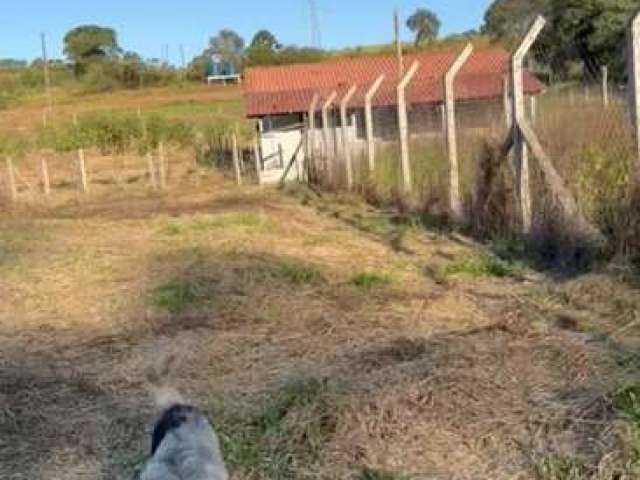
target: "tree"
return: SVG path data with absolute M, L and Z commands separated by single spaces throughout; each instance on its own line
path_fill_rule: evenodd
M 482 31 L 486 33 L 501 38 L 510 37 L 518 37 L 526 33 L 526 29 L 536 16 L 547 12 L 549 8 L 549 0 L 495 0 L 485 14 L 485 21 Z
M 592 78 L 599 76 L 601 66 L 607 65 L 613 77 L 621 78 L 624 74 L 624 39 L 627 22 L 637 7 L 637 0 L 495 0 L 486 13 L 483 31 L 499 38 L 513 39 L 521 37 L 534 17 L 541 13 L 548 19 L 548 24 L 534 47 L 534 54 L 539 62 L 550 67 L 556 75 L 567 76 L 571 66 L 577 63 L 581 64 L 586 75 Z
M 121 51 L 117 41 L 117 35 L 114 29 L 92 25 L 86 25 L 74 28 L 65 35 L 64 40 L 64 53 L 75 66 L 77 74 L 83 73 L 86 69 L 86 64 L 94 60 L 108 58 L 115 58 Z
M 250 45 L 250 49 L 264 49 L 272 51 L 278 50 L 283 47 L 279 43 L 274 35 L 270 31 L 266 30 L 259 30 L 254 36 L 252 40 Z
M 282 48 L 273 34 L 266 30 L 261 30 L 254 35 L 249 48 L 248 47 L 246 54 L 248 66 L 268 65 L 276 63 L 277 51 Z
M 193 58 L 187 67 L 186 78 L 191 81 L 202 81 L 205 79 L 207 72 L 206 73 L 207 68 L 208 56 L 206 51 L 199 55 Z
M 555 65 L 564 66 L 567 61 L 581 61 L 586 74 L 592 78 L 599 78 L 601 66 L 607 65 L 614 77 L 622 77 L 624 73 L 624 57 L 626 28 L 629 20 L 637 8 L 637 0 L 550 0 L 550 6 L 547 14 L 551 22 L 545 34 L 546 46 L 550 53 L 550 59 Z
M 223 29 L 216 36 L 211 38 L 209 44 L 209 53 L 219 55 L 223 61 L 232 63 L 238 70 L 242 64 L 245 42 L 237 33 L 229 29 Z
M 437 15 L 433 11 L 423 8 L 419 8 L 407 21 L 407 27 L 416 35 L 415 44 L 418 45 L 423 41 L 437 39 L 440 29 L 441 23 Z

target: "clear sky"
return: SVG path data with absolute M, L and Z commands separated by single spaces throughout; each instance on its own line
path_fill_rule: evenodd
M 144 58 L 162 57 L 163 44 L 168 44 L 171 62 L 178 63 L 180 44 L 184 45 L 187 57 L 191 58 L 205 47 L 208 38 L 222 28 L 228 27 L 238 31 L 248 42 L 257 30 L 264 28 L 271 30 L 282 44 L 306 45 L 311 44 L 309 4 L 308 0 L 181 0 L 177 1 L 143 0 L 4 0 L 0 14 L 0 58 L 33 58 L 40 55 L 40 32 L 46 33 L 51 57 L 62 57 L 62 38 L 67 30 L 81 24 L 95 24 L 114 27 L 117 31 L 122 49 L 138 51 Z M 483 14 L 492 0 L 316 0 L 322 37 L 323 47 L 330 48 L 382 43 L 389 42 L 392 36 L 391 19 L 393 8 L 397 7 L 404 20 L 418 7 L 429 7 L 441 17 L 444 34 L 460 32 L 480 26 Z M 405 29 L 402 39 L 411 40 L 411 34 Z

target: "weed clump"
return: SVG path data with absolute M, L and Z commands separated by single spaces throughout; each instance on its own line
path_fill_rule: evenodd
M 283 260 L 272 265 L 269 265 L 262 268 L 263 273 L 273 278 L 285 281 L 293 285 L 312 285 L 321 283 L 323 279 L 322 273 L 316 266 L 297 262 Z
M 351 278 L 350 283 L 355 286 L 360 288 L 369 289 L 378 286 L 386 285 L 390 284 L 392 280 L 390 275 L 385 273 L 371 272 L 363 272 L 355 275 Z
M 274 391 L 267 392 L 262 403 L 257 406 L 244 408 L 236 406 L 227 409 L 225 405 L 214 409 L 222 412 L 217 424 L 224 454 L 231 470 L 244 472 L 254 478 L 287 479 L 298 478 L 297 473 L 301 468 L 307 468 L 317 460 L 336 429 L 336 411 L 330 400 L 334 388 L 326 379 L 304 378 L 291 380 Z
M 174 281 L 159 287 L 152 291 L 151 296 L 151 302 L 155 307 L 166 311 L 172 314 L 178 314 L 183 312 L 189 307 L 195 304 L 204 296 L 196 284 L 185 281 Z
M 613 404 L 614 408 L 622 418 L 637 425 L 640 429 L 640 384 L 635 384 L 620 388 L 613 396 Z
M 172 237 L 191 234 L 203 234 L 210 231 L 223 230 L 232 230 L 236 232 L 265 233 L 272 231 L 275 227 L 274 223 L 268 217 L 252 212 L 241 212 L 219 215 L 202 215 L 189 220 L 179 219 L 173 219 L 161 228 L 161 234 Z
M 444 270 L 444 274 L 449 277 L 464 276 L 474 278 L 490 277 L 503 278 L 518 278 L 522 276 L 522 267 L 516 263 L 510 262 L 489 254 L 469 257 L 462 260 L 452 262 L 447 265 Z

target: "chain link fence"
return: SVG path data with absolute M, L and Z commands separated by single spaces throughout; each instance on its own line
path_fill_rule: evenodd
M 524 60 L 522 91 L 523 105 L 515 110 L 514 76 L 510 56 L 487 57 L 486 53 L 474 52 L 455 78 L 452 102 L 446 105 L 445 70 L 410 81 L 406 91 L 406 131 L 402 126 L 403 107 L 397 87 L 400 79 L 386 79 L 373 102 L 370 120 L 364 96 L 371 84 L 360 85 L 349 106 L 346 125 L 340 114 L 340 104 L 345 91 L 320 92 L 312 134 L 315 143 L 310 153 L 316 180 L 325 187 L 359 193 L 380 204 L 400 204 L 442 218 L 452 219 L 456 201 L 460 202 L 464 221 L 484 233 L 508 230 L 558 238 L 577 232 L 571 225 L 589 225 L 589 232 L 600 231 L 614 248 L 626 247 L 637 230 L 634 171 L 638 156 L 627 73 L 616 66 L 598 65 L 593 59 L 560 63 L 552 57 L 547 46 L 533 38 Z M 523 115 L 523 126 L 534 138 L 526 136 L 518 143 L 520 122 L 514 122 L 513 115 Z M 466 67 L 488 59 L 495 63 L 481 70 Z M 510 132 L 516 135 L 515 152 L 507 153 Z M 523 218 L 529 197 L 531 213 L 530 227 Z M 620 51 L 627 51 L 627 45 L 620 45 Z M 518 170 L 523 155 L 523 170 Z

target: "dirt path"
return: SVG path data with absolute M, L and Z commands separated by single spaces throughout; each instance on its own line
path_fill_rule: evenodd
M 640 364 L 636 350 L 604 335 L 629 322 L 620 312 L 633 312 L 639 303 L 635 289 L 616 284 L 617 305 L 602 297 L 603 275 L 558 283 L 449 237 L 417 228 L 348 199 L 320 198 L 307 191 L 292 195 L 250 188 L 238 191 L 214 180 L 191 192 L 107 198 L 0 215 L 0 478 L 129 479 L 143 465 L 152 410 L 145 381 L 163 357 L 175 356 L 171 383 L 208 412 L 217 424 L 234 478 L 479 479 L 588 478 L 596 464 L 617 473 L 625 461 L 609 393 L 620 383 L 612 351 L 630 354 L 625 371 Z M 552 476 L 556 470 L 584 476 Z

